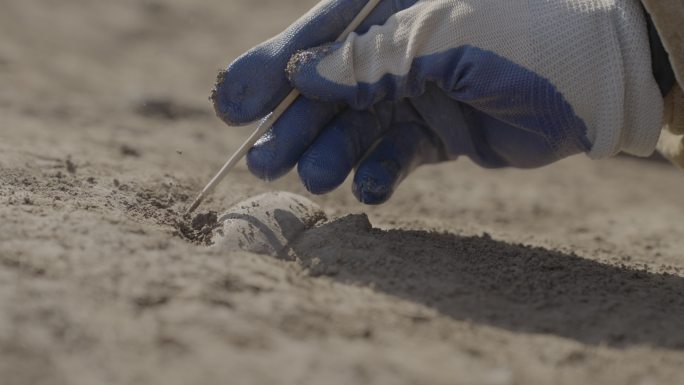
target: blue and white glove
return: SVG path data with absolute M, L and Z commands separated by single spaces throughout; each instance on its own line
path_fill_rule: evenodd
M 417 166 L 467 156 L 484 167 L 539 167 L 583 151 L 593 158 L 609 157 L 621 151 L 643 156 L 652 153 L 659 138 L 663 101 L 651 70 L 649 42 L 644 13 L 638 0 L 383 0 L 357 32 L 341 43 L 331 43 L 363 6 L 367 0 L 325 0 L 281 34 L 247 52 L 222 73 L 212 97 L 219 116 L 230 125 L 246 124 L 268 114 L 294 86 L 304 94 L 248 154 L 248 166 L 255 175 L 268 180 L 282 176 L 298 164 L 300 178 L 311 193 L 325 193 L 337 188 L 356 167 L 353 190 L 359 200 L 373 205 L 387 200 L 400 182 Z

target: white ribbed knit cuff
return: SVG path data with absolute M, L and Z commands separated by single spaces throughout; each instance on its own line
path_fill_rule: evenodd
M 621 52 L 622 63 L 613 69 L 618 72 L 624 86 L 622 96 L 623 109 L 622 122 L 618 122 L 609 129 L 602 127 L 596 127 L 597 132 L 589 156 L 596 159 L 610 157 L 621 151 L 638 156 L 649 156 L 655 150 L 660 134 L 663 118 L 664 103 L 653 75 L 646 22 L 642 7 L 637 3 L 630 0 L 615 4 L 619 9 L 615 14 L 613 29 Z

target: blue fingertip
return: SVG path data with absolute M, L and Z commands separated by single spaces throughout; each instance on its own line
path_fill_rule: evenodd
M 375 205 L 383 203 L 391 197 L 396 188 L 409 173 L 416 167 L 422 164 L 436 161 L 439 157 L 438 146 L 422 127 L 415 122 L 409 121 L 395 123 L 385 136 L 358 168 L 354 179 L 353 190 L 355 195 L 362 203 Z
M 255 146 L 251 148 L 246 157 L 246 161 L 248 168 L 253 175 L 265 181 L 271 181 L 279 178 L 285 175 L 294 167 L 295 163 L 288 159 L 278 155 L 277 148 L 278 143 L 272 128 L 268 133 L 263 136 Z
M 318 195 L 325 194 L 332 191 L 341 185 L 345 180 L 353 166 L 344 165 L 338 168 L 333 167 L 320 161 L 315 161 L 315 156 L 310 156 L 304 161 L 300 161 L 298 165 L 298 171 L 300 179 L 306 188 L 310 193 Z
M 298 173 L 302 182 L 309 192 L 316 194 L 325 194 L 339 187 L 345 180 L 351 171 L 356 160 L 355 149 L 351 148 L 346 142 L 345 133 L 333 127 L 325 130 L 312 146 L 307 150 L 298 163 Z
M 361 203 L 372 205 L 378 205 L 386 202 L 392 195 L 401 175 L 401 166 L 395 162 L 386 161 L 384 162 L 373 162 L 364 164 L 357 172 L 355 176 L 352 188 L 354 194 Z
M 253 49 L 243 55 L 230 65 L 226 70 L 219 73 L 215 86 L 211 93 L 210 98 L 213 103 L 217 116 L 229 125 L 244 125 L 260 119 L 274 109 L 290 90 L 290 85 L 282 72 L 273 69 L 283 65 L 278 63 L 278 57 L 274 57 L 267 48 L 261 46 Z
M 353 189 L 354 194 L 361 203 L 372 205 L 377 205 L 386 202 L 392 195 L 396 187 L 401 180 L 404 173 L 404 169 L 412 162 L 411 158 L 416 154 L 412 151 L 403 151 L 396 146 L 396 140 L 401 137 L 395 136 L 386 138 L 374 149 L 369 157 L 363 161 L 357 170 L 354 178 Z M 396 130 L 393 134 L 398 134 Z

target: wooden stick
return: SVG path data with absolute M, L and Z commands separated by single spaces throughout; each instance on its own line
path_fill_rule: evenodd
M 211 180 L 198 195 L 187 211 L 186 215 L 190 214 L 196 210 L 209 193 L 219 184 L 254 145 L 271 127 L 294 102 L 301 94 L 294 88 L 271 113 L 262 120 L 254 132 L 227 161 L 216 175 Z M 345 41 L 346 37 L 359 27 L 381 0 L 369 0 L 367 4 L 362 9 L 337 39 L 336 42 Z

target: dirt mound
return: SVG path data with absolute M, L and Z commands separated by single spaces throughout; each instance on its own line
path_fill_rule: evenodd
M 211 211 L 206 213 L 199 213 L 192 217 L 190 215 L 184 216 L 182 221 L 180 221 L 177 225 L 181 235 L 186 239 L 194 243 L 209 245 L 212 243 L 212 231 L 221 225 L 218 221 L 218 213 Z

